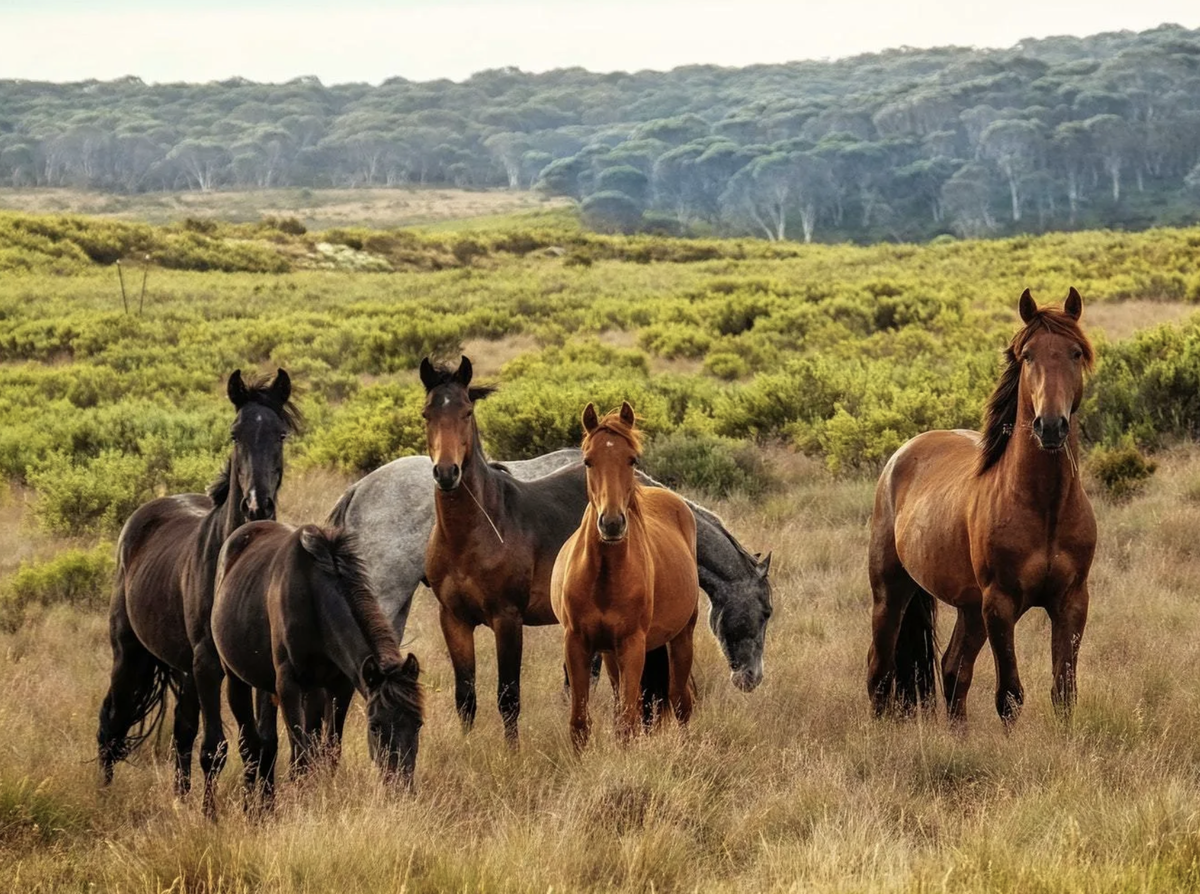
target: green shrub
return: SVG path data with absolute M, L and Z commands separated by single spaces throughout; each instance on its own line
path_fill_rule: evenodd
M 774 481 L 758 449 L 749 443 L 714 435 L 677 431 L 651 439 L 644 453 L 644 463 L 648 472 L 671 487 L 685 487 L 713 498 L 722 498 L 736 491 L 757 497 L 770 488 Z
M 1142 490 L 1157 468 L 1157 463 L 1146 458 L 1138 449 L 1132 438 L 1126 437 L 1116 447 L 1095 447 L 1088 456 L 1087 469 L 1109 498 L 1116 500 L 1126 499 Z
M 350 400 L 334 411 L 328 424 L 308 438 L 303 448 L 302 460 L 305 464 L 334 466 L 346 472 L 364 474 L 398 457 L 423 452 L 426 448 L 424 423 L 421 414 L 425 395 L 420 387 L 386 384 L 365 387 L 357 391 Z
M 0 624 L 9 630 L 19 624 L 29 606 L 36 605 L 46 606 L 62 604 L 96 609 L 106 606 L 110 597 L 115 566 L 114 547 L 107 542 L 89 549 L 69 548 L 44 561 L 23 562 L 6 582 L 0 595 Z

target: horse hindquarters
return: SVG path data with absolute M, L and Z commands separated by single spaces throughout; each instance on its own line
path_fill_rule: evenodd
M 115 763 L 126 758 L 153 730 L 161 718 L 170 681 L 171 670 L 145 648 L 132 630 L 126 610 L 123 574 L 120 570 L 110 612 L 110 638 L 113 656 L 110 686 L 101 705 L 97 735 L 98 753 L 104 785 L 111 782 Z M 138 731 L 131 736 L 130 731 L 136 724 Z

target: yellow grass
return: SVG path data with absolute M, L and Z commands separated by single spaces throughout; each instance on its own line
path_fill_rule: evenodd
M 267 821 L 249 821 L 239 812 L 237 758 L 223 775 L 220 824 L 205 823 L 196 804 L 172 801 L 164 743 L 120 767 L 111 790 L 96 787 L 94 724 L 109 664 L 104 617 L 59 609 L 0 641 L 0 877 L 11 890 L 270 891 L 1115 891 L 1194 890 L 1200 883 L 1200 599 L 1200 449 L 1187 445 L 1167 454 L 1145 493 L 1124 505 L 1098 504 L 1101 539 L 1093 580 L 1092 610 L 1081 658 L 1079 707 L 1073 725 L 1060 725 L 1050 707 L 1048 624 L 1038 612 L 1017 627 L 1027 706 L 1013 734 L 1005 735 L 992 707 L 993 672 L 985 651 L 970 698 L 968 732 L 954 735 L 940 716 L 906 723 L 870 719 L 864 683 L 868 630 L 865 542 L 872 481 L 831 481 L 816 464 L 787 454 L 772 457 L 787 481 L 784 490 L 757 504 L 735 499 L 718 507 L 750 548 L 775 550 L 776 614 L 769 632 L 766 682 L 752 695 L 737 693 L 708 630 L 698 631 L 699 712 L 687 736 L 673 728 L 624 750 L 614 745 L 605 688 L 597 696 L 593 745 L 578 759 L 569 744 L 556 628 L 528 631 L 520 753 L 505 750 L 494 702 L 494 657 L 489 637 L 480 635 L 481 718 L 470 737 L 461 735 L 452 708 L 451 677 L 428 591 L 419 591 L 408 644 L 422 659 L 429 696 L 415 798 L 383 794 L 366 756 L 361 706 L 352 710 L 344 766 L 301 785 L 282 781 L 278 813 Z M 310 494 L 313 511 L 341 486 L 335 480 L 291 483 L 284 502 Z M 940 619 L 944 641 L 954 614 L 948 609 Z
M 68 189 L 0 189 L 0 209 L 40 213 L 76 213 L 158 223 L 177 221 L 187 217 L 211 217 L 235 221 L 256 221 L 268 215 L 298 218 L 312 230 L 341 226 L 368 226 L 382 228 L 431 224 L 498 216 L 565 205 L 563 200 L 547 200 L 532 192 L 501 190 L 466 190 L 446 188 L 399 187 L 360 189 L 292 189 L 134 194 L 128 196 Z

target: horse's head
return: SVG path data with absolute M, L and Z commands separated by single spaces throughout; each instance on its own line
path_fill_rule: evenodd
M 282 481 L 284 440 L 296 428 L 298 416 L 290 401 L 291 387 L 289 376 L 283 369 L 279 369 L 273 381 L 259 380 L 245 381 L 238 369 L 228 379 L 227 393 L 237 412 L 231 431 L 233 448 L 229 466 L 229 485 L 240 502 L 239 509 L 247 520 L 274 519 L 277 493 Z
M 420 731 L 423 724 L 423 699 L 418 680 L 420 669 L 416 656 L 411 653 L 402 663 L 384 667 L 375 657 L 368 658 L 361 669 L 362 681 L 367 691 L 368 744 L 371 757 L 389 782 L 398 782 L 411 791 L 414 786 L 414 774 L 418 752 Z
M 620 410 L 599 418 L 593 404 L 589 403 L 581 416 L 585 435 L 582 446 L 589 501 L 597 513 L 597 525 L 601 541 L 620 542 L 628 532 L 628 509 L 636 488 L 634 469 L 642 452 L 640 434 L 635 427 L 635 412 L 628 402 L 623 402 Z
M 445 492 L 456 489 L 479 443 L 477 424 L 474 417 L 474 404 L 491 394 L 495 389 L 489 386 L 471 386 L 472 367 L 468 358 L 463 356 L 456 371 L 432 364 L 428 358 L 423 359 L 420 366 L 420 378 L 426 390 L 426 398 L 423 414 L 426 426 L 428 452 L 433 464 L 433 474 L 438 487 Z
M 1070 432 L 1071 419 L 1082 399 L 1084 372 L 1091 368 L 1094 358 L 1092 347 L 1077 325 L 1082 313 L 1082 298 L 1073 286 L 1062 309 L 1048 307 L 1038 308 L 1028 289 L 1020 296 L 1019 311 L 1025 326 L 1010 346 L 1011 358 L 1020 364 L 1019 402 L 1031 417 L 1032 432 L 1042 450 L 1057 451 L 1064 447 Z
M 709 624 L 727 658 L 731 671 L 731 681 L 741 691 L 750 692 L 762 682 L 764 668 L 763 657 L 767 624 L 773 612 L 770 583 L 768 574 L 772 556 L 768 553 L 765 558 L 755 557 L 747 575 L 735 580 L 706 581 L 702 575 L 701 583 L 708 587 L 720 587 L 722 598 L 710 600 Z M 723 606 L 717 609 L 717 600 Z

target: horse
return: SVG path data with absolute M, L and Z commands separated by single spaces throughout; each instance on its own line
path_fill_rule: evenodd
M 167 689 L 175 693 L 173 745 L 176 795 L 184 798 L 190 789 L 191 750 L 198 731 L 199 707 L 197 682 L 210 668 L 195 663 L 192 632 L 197 628 L 186 607 L 210 605 L 217 557 L 225 538 L 247 520 L 272 518 L 283 469 L 283 440 L 298 426 L 298 413 L 290 401 L 291 385 L 287 372 L 280 368 L 271 382 L 244 379 L 238 369 L 228 378 L 227 394 L 237 413 L 231 428 L 232 449 L 223 471 L 207 493 L 174 495 L 155 499 L 139 507 L 124 524 L 117 543 L 117 566 L 109 622 L 113 660 L 110 685 L 100 708 L 97 738 L 103 784 L 111 783 L 115 763 L 127 757 L 150 733 L 164 712 Z M 225 757 L 218 720 L 213 741 L 206 740 L 200 759 L 206 773 Z
M 618 735 L 624 739 L 637 732 L 643 713 L 641 681 L 647 651 L 666 646 L 669 660 L 669 702 L 680 724 L 689 721 L 693 706 L 690 678 L 693 655 L 692 638 L 698 612 L 699 579 L 696 568 L 696 522 L 686 502 L 668 490 L 643 487 L 632 473 L 641 453 L 641 438 L 630 403 L 624 402 L 619 411 L 600 418 L 590 402 L 583 411 L 583 452 L 589 503 L 578 528 L 559 551 L 553 570 L 551 589 L 552 606 L 564 629 L 564 651 L 571 696 L 570 735 L 577 750 L 585 747 L 589 734 L 588 698 L 593 655 L 602 651 L 616 694 Z
M 456 370 L 435 366 L 425 357 L 419 373 L 427 393 L 423 413 L 435 485 L 435 522 L 425 553 L 425 576 L 439 603 L 439 620 L 454 671 L 456 708 L 465 731 L 472 727 L 476 712 L 474 630 L 482 624 L 491 628 L 495 637 L 498 669 L 497 701 L 508 744 L 517 746 L 523 626 L 557 624 L 549 599 L 550 574 L 560 546 L 578 522 L 576 491 L 569 472 L 561 471 L 529 481 L 521 481 L 486 462 L 474 414 L 474 404 L 495 391 L 491 386 L 473 386 L 471 362 L 465 356 Z
M 227 700 L 238 726 L 247 806 L 260 784 L 267 804 L 273 796 L 277 738 L 276 701 L 284 714 L 294 771 L 303 773 L 321 744 L 315 735 L 314 705 L 318 713 L 328 704 L 334 719 L 326 734 L 336 756 L 349 703 L 357 689 L 366 699 L 370 754 L 386 778 L 412 790 L 423 714 L 418 661 L 414 653 L 402 656 L 396 635 L 379 608 L 349 534 L 308 524 L 297 529 L 272 521 L 256 521 L 239 527 L 224 544 L 219 556 L 211 624 L 213 640 L 227 678 Z M 205 790 L 214 789 L 219 765 Z M 251 691 L 259 692 L 256 712 Z
M 395 459 L 355 482 L 345 491 L 327 517 L 327 524 L 343 527 L 355 535 L 357 547 L 385 615 L 389 617 L 398 637 L 403 638 L 414 592 L 424 576 L 425 550 L 436 521 L 433 489 L 429 487 L 433 464 L 426 454 Z M 731 683 L 741 691 L 752 692 L 763 680 L 766 629 L 773 610 L 769 572 L 771 557 L 748 552 L 713 511 L 687 500 L 696 518 L 698 570 L 701 588 L 709 597 L 708 623 L 729 664 Z M 570 447 L 525 461 L 508 461 L 492 465 L 524 482 L 569 467 L 574 490 L 572 499 L 581 515 L 586 504 L 586 479 L 579 449 Z M 636 476 L 643 485 L 659 487 L 663 485 L 639 470 Z M 665 653 L 656 658 L 665 666 Z M 577 525 L 577 517 L 563 538 Z
M 918 705 L 931 707 L 935 697 L 936 599 L 957 607 L 957 621 L 941 662 L 943 693 L 951 722 L 962 722 L 975 660 L 985 641 L 990 641 L 998 679 L 994 705 L 1006 728 L 1016 720 L 1024 699 L 1015 656 L 1014 625 L 1031 607 L 1042 607 L 1050 615 L 1053 675 L 1052 702 L 1061 715 L 1069 717 L 1076 700 L 1077 659 L 1089 607 L 1088 576 L 1098 536 L 1093 512 L 1078 472 L 1079 431 L 1072 421 L 1082 398 L 1084 374 L 1094 366 L 1094 350 L 1079 325 L 1083 300 L 1072 286 L 1062 308 L 1037 306 L 1028 289 L 1020 296 L 1019 311 L 1023 326 L 1006 349 L 1004 371 L 986 406 L 984 431 L 929 431 L 915 437 L 894 453 L 879 477 L 870 528 L 869 575 L 873 596 L 872 641 L 868 657 L 868 692 L 877 717 L 896 707 L 907 715 Z

